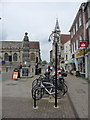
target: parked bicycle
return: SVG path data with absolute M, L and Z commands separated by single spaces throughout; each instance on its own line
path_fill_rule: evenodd
M 41 76 L 37 79 L 35 79 L 32 83 L 32 98 L 38 100 L 42 98 L 45 94 L 52 95 L 54 98 L 55 96 L 55 76 L 54 76 L 48 75 L 50 76 Z M 64 78 L 58 78 L 57 81 L 57 98 L 60 99 L 63 97 L 68 90 L 68 88 L 66 84 L 65 83 Z

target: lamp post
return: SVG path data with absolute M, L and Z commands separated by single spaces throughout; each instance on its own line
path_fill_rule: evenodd
M 59 38 L 60 38 L 60 34 L 58 33 L 58 31 L 55 30 L 55 31 L 54 31 L 50 34 L 48 41 L 50 42 L 53 39 L 53 42 L 55 42 L 55 107 L 57 107 L 57 46 L 59 45 L 57 44 Z M 53 38 L 54 38 L 54 39 Z
M 12 64 L 12 52 L 11 43 L 10 45 L 10 55 L 9 56 L 10 68 L 11 70 Z

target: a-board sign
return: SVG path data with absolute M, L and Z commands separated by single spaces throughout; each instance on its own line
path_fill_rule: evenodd
M 18 72 L 13 72 L 13 79 L 18 80 Z

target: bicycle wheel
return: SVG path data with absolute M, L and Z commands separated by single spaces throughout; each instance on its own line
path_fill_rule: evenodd
M 68 88 L 66 84 L 64 82 L 63 86 L 64 84 L 65 93 L 69 92 L 68 91 Z
M 33 87 L 37 84 L 38 80 L 39 79 L 35 79 L 32 83 L 32 87 Z
M 32 89 L 32 98 L 38 100 L 40 100 L 42 97 L 42 89 L 37 87 L 36 87 Z

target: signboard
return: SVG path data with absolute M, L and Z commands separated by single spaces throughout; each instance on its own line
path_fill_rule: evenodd
M 87 42 L 85 41 L 81 42 L 80 43 L 80 47 L 87 47 Z
M 5 61 L 2 61 L 2 65 L 6 64 L 5 63 Z
M 18 80 L 18 72 L 13 72 L 13 79 Z
M 80 57 L 80 56 L 84 55 L 84 50 L 80 50 L 80 51 L 76 53 L 76 57 Z

